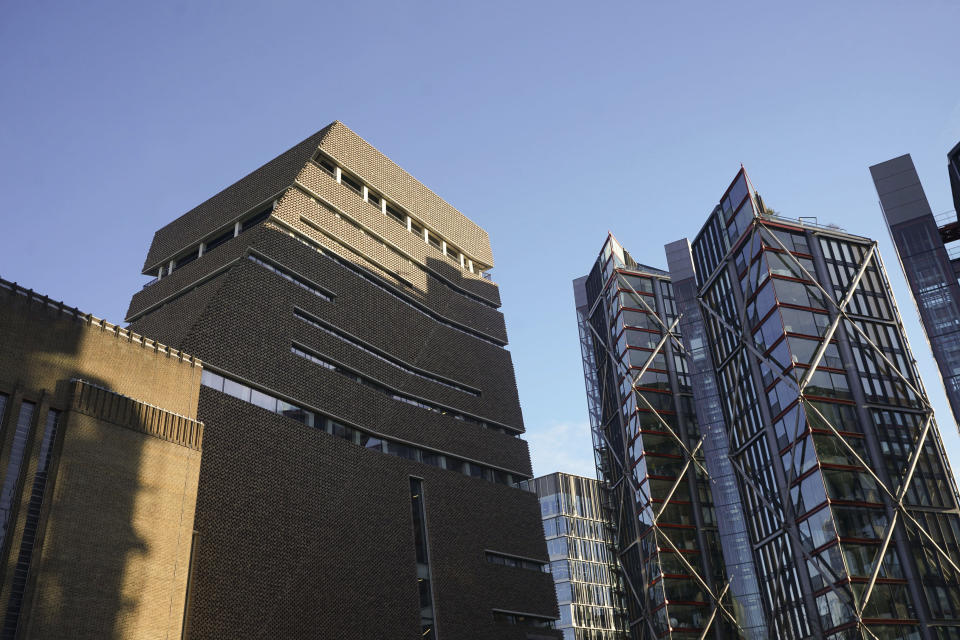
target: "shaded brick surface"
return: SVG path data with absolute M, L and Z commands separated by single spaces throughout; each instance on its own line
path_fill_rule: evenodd
M 306 141 L 229 189 L 157 233 L 150 255 L 195 242 L 285 180 L 270 218 L 134 295 L 129 312 L 133 328 L 154 332 L 200 358 L 216 371 L 370 432 L 528 476 L 531 468 L 526 441 L 393 398 L 394 392 L 522 431 L 523 425 L 497 285 L 463 270 L 312 164 Z M 205 429 L 196 518 L 198 537 L 190 626 L 191 638 L 414 638 L 420 635 L 409 477 L 422 477 L 439 639 L 454 640 L 560 637 L 554 632 L 494 623 L 494 608 L 549 617 L 558 615 L 553 584 L 548 574 L 488 564 L 484 550 L 547 560 L 538 503 L 528 492 L 365 449 L 211 389 L 202 388 L 199 412 Z M 344 166 L 478 260 L 493 264 L 486 233 L 337 122 L 320 133 L 319 145 Z M 294 342 L 341 367 L 393 389 L 387 394 L 290 352 Z M 365 349 L 479 391 L 479 396 L 407 372 Z M 333 294 L 330 301 L 249 259 L 250 254 L 276 264 L 303 281 Z M 297 309 L 365 345 L 361 348 L 294 317 Z M 295 156 L 303 161 L 289 174 Z
M 34 568 L 36 581 L 30 614 L 23 624 L 23 637 L 50 640 L 57 638 L 178 638 L 182 625 L 201 452 L 71 411 L 64 431 L 42 548 L 35 551 Z
M 319 636 L 361 640 L 419 637 L 418 599 L 409 482 L 411 475 L 423 478 L 432 574 L 435 582 L 438 631 L 443 639 L 523 639 L 532 630 L 494 624 L 492 610 L 498 608 L 557 615 L 550 574 L 491 565 L 485 562 L 484 549 L 546 559 L 536 498 L 532 494 L 368 450 L 204 387 L 199 408 L 206 427 L 196 526 L 201 533 L 196 558 L 191 638 L 295 638 Z

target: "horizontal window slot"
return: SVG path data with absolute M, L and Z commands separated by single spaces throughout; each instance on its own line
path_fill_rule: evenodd
M 373 389 L 398 401 L 440 414 L 449 416 L 455 419 L 496 431 L 515 437 L 519 437 L 519 432 L 503 425 L 499 425 L 459 411 L 446 406 L 426 401 L 411 395 L 400 392 L 374 379 L 359 373 L 324 357 L 304 346 L 293 342 L 291 352 Z
M 481 395 L 480 391 L 474 388 L 463 385 L 456 382 L 412 366 L 346 333 L 341 331 L 303 311 L 295 308 L 294 313 L 295 317 L 312 326 L 324 332 L 408 373 L 416 376 L 476 397 Z
M 246 231 L 269 218 L 273 209 L 272 203 L 271 205 L 241 223 L 240 231 L 242 232 Z
M 198 252 L 193 252 L 182 257 L 175 261 L 173 270 L 176 270 L 192 262 L 198 258 Z
M 486 551 L 486 560 L 488 563 L 542 572 L 545 573 L 550 573 L 550 565 L 548 561 L 536 561 L 528 559 L 495 552 Z
M 205 248 L 205 254 L 215 249 L 228 241 L 234 237 L 234 232 L 230 230 L 213 239 L 206 243 Z
M 323 155 L 319 155 L 315 158 L 315 162 L 322 168 L 331 175 L 335 177 L 336 173 L 337 166 L 333 161 Z
M 313 240 L 299 232 L 294 230 L 293 237 L 361 277 L 378 288 L 410 307 L 427 316 L 441 324 L 483 341 L 502 348 L 506 344 L 492 339 L 484 334 L 449 320 L 431 310 L 427 307 L 404 295 L 389 285 L 378 276 L 323 247 Z
M 397 222 L 405 226 L 406 224 L 406 215 L 388 203 L 386 206 L 386 213 Z
M 496 623 L 514 626 L 521 626 L 537 628 L 550 629 L 555 628 L 555 619 L 533 614 L 506 612 L 497 610 L 493 610 L 493 618 Z
M 248 255 L 248 259 L 257 264 L 275 273 L 285 279 L 310 292 L 328 302 L 332 302 L 335 295 L 312 282 L 296 274 L 290 270 L 264 257 L 260 254 L 254 254 L 252 253 Z
M 342 171 L 341 172 L 341 183 L 345 185 L 352 190 L 358 193 L 358 194 L 362 193 L 363 186 L 361 182 L 353 178 L 348 174 Z
M 330 417 L 297 404 L 285 400 L 205 368 L 202 373 L 201 385 L 304 424 L 368 449 L 422 463 L 431 466 L 452 471 L 491 482 L 517 488 L 518 483 L 529 478 L 525 476 L 435 451 L 386 438 L 342 423 Z

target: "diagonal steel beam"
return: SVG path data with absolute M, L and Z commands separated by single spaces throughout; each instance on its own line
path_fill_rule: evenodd
M 711 626 L 716 616 L 718 609 L 716 605 L 711 607 L 711 612 L 705 625 L 699 640 L 706 640 L 708 634 Z M 728 581 L 719 595 L 719 598 L 723 598 L 730 589 L 731 583 Z
M 841 318 L 846 316 L 842 313 L 852 299 L 855 292 L 869 265 L 876 246 L 874 242 L 869 248 L 855 276 L 850 283 L 846 292 L 837 309 L 840 313 L 836 315 L 824 336 L 814 356 L 806 373 L 801 380 L 801 392 L 806 388 L 815 372 L 840 322 Z
M 676 550 L 675 545 L 658 525 L 657 520 L 668 504 L 680 483 L 685 476 L 692 462 L 708 476 L 705 468 L 695 459 L 695 453 L 702 445 L 702 437 L 692 454 L 670 425 L 665 421 L 644 396 L 638 393 L 634 393 L 635 397 L 641 398 L 648 408 L 666 428 L 667 432 L 672 434 L 686 454 L 687 459 L 683 471 L 678 477 L 670 491 L 667 499 L 655 517 L 653 523 L 654 535 L 661 535 Z M 669 326 L 663 322 L 629 283 L 627 282 L 634 294 L 646 308 L 666 330 L 658 343 L 656 348 L 648 358 L 639 374 L 631 379 L 631 391 L 636 392 L 639 379 L 644 375 L 656 355 L 661 352 L 666 341 L 671 336 L 679 342 L 679 338 L 675 334 L 675 329 L 679 322 L 680 314 Z M 696 580 L 701 583 L 706 591 L 717 604 L 719 610 L 727 616 L 740 629 L 738 621 L 722 604 L 714 592 L 705 581 L 680 553 L 676 554 Z M 615 363 L 626 370 L 628 376 L 629 370 L 614 352 L 609 340 L 602 337 L 588 320 L 587 325 L 597 341 L 602 345 L 609 358 Z M 612 456 L 620 467 L 621 471 L 621 477 L 625 478 L 635 495 L 641 495 L 639 488 L 635 484 L 632 469 L 627 469 L 623 461 L 617 456 Z M 635 597 L 643 610 L 647 612 L 647 624 L 652 625 L 652 615 L 647 602 L 640 602 L 640 594 L 631 586 Z M 608 447 L 612 446 L 605 433 L 603 435 Z M 629 441 L 625 434 L 621 434 L 625 443 Z M 656 637 L 656 631 L 651 627 L 651 630 Z M 598 306 L 595 302 L 594 309 Z M 645 574 L 645 569 L 640 570 Z
M 853 327 L 897 375 L 918 397 L 927 407 L 931 406 L 923 393 L 919 392 L 913 385 L 885 355 L 882 351 L 857 324 L 855 320 L 849 317 L 844 309 L 840 308 L 833 298 L 822 286 L 796 258 L 777 236 L 773 233 L 758 219 L 757 223 L 764 228 L 780 248 L 784 250 L 815 287 L 823 293 L 826 301 L 837 309 L 838 313 L 848 320 Z M 876 242 L 871 242 L 869 255 L 872 256 L 876 247 Z

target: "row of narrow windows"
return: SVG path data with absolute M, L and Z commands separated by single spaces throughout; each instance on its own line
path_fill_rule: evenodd
M 519 433 L 502 425 L 493 424 L 445 406 L 424 401 L 398 392 L 374 380 L 331 362 L 299 345 L 295 344 L 291 346 L 291 352 L 390 396 L 396 400 L 463 421 L 515 437 L 519 437 Z M 294 314 L 298 319 L 380 359 L 408 373 L 469 394 L 479 398 L 481 392 L 477 390 L 412 367 L 332 327 L 301 310 L 295 309 Z M 334 295 L 320 289 L 317 285 L 300 277 L 278 264 L 270 262 L 250 254 L 249 259 L 286 279 L 311 292 L 326 301 L 332 301 Z
M 498 347 L 503 347 L 503 343 L 495 341 L 484 334 L 449 320 L 380 281 L 378 277 L 345 259 L 324 249 L 321 245 L 301 234 L 290 232 L 292 237 L 361 277 L 381 290 L 408 306 L 445 326 Z M 317 285 L 298 276 L 290 270 L 275 262 L 269 261 L 260 255 L 248 255 L 250 259 L 328 301 L 334 298 L 334 294 L 321 288 Z M 180 291 L 166 303 L 191 291 L 194 287 Z M 143 287 L 149 286 L 157 281 L 156 278 Z
M 257 264 L 277 274 L 283 278 L 312 293 L 327 302 L 332 302 L 334 297 L 332 293 L 322 289 L 317 285 L 299 276 L 282 266 L 278 264 L 253 254 L 249 254 L 248 259 Z
M 280 415 L 290 418 L 307 426 L 318 429 L 367 449 L 399 457 L 495 483 L 513 487 L 525 477 L 423 448 L 376 436 L 355 428 L 347 426 L 333 419 L 226 377 L 204 368 L 200 382 L 207 387 Z
M 487 278 L 489 276 L 483 272 L 487 267 L 474 262 L 442 237 L 430 230 L 399 207 L 375 191 L 360 179 L 346 171 L 331 158 L 319 151 L 314 159 L 315 163 L 336 179 L 338 183 L 345 185 L 382 213 L 406 228 L 409 232 L 419 237 L 442 253 L 449 260 L 463 269 Z
M 486 561 L 492 564 L 519 568 L 547 573 L 550 573 L 550 564 L 547 562 L 540 562 L 523 558 L 488 551 L 486 554 Z
M 426 228 L 398 206 L 391 203 L 371 189 L 360 180 L 346 172 L 327 156 L 320 154 L 313 160 L 322 168 L 336 178 L 339 183 L 343 184 L 360 195 L 370 204 L 395 221 L 406 227 L 409 231 L 440 251 L 447 259 L 464 269 L 489 279 L 488 274 L 482 272 L 486 267 L 474 262 L 440 236 Z M 189 264 L 235 237 L 269 218 L 275 205 L 275 201 L 240 220 L 236 221 L 233 227 L 206 241 L 202 242 L 159 268 L 156 277 L 143 287 L 149 286 L 180 268 Z M 467 292 L 462 292 L 469 297 L 490 305 L 488 301 Z
M 449 415 L 455 419 L 474 424 L 512 436 L 519 437 L 518 433 L 506 427 L 490 423 L 441 405 L 429 403 L 401 394 L 373 380 L 329 362 L 306 349 L 293 345 L 292 352 L 389 395 L 396 399 L 440 414 Z M 299 309 L 294 309 L 294 316 L 304 322 L 410 374 L 474 396 L 479 397 L 480 391 L 413 367 L 345 333 L 340 331 Z M 335 295 L 322 289 L 314 283 L 295 274 L 278 264 L 251 254 L 247 257 L 255 263 L 313 293 L 325 301 L 332 302 Z
M 168 275 L 192 262 L 253 227 L 268 219 L 276 203 L 272 203 L 249 215 L 245 219 L 236 221 L 231 228 L 209 240 L 202 242 L 177 258 L 172 259 L 166 264 L 159 268 L 156 277 L 145 284 L 144 288 L 148 287 Z
M 382 361 L 392 365 L 407 373 L 468 394 L 477 397 L 481 395 L 480 391 L 411 366 L 345 333 L 299 309 L 294 309 L 294 316 L 306 323 L 360 350 L 373 356 Z
M 493 617 L 496 623 L 514 626 L 522 626 L 538 628 L 551 629 L 555 628 L 555 619 L 530 614 L 523 614 L 493 610 Z
M 310 361 L 391 397 L 392 399 L 436 413 L 449 416 L 457 420 L 473 424 L 514 437 L 519 437 L 519 433 L 501 425 L 497 425 L 442 405 L 425 401 L 397 391 L 377 381 L 338 364 L 328 360 L 304 346 L 294 343 L 291 347 L 291 352 Z
M 189 264 L 237 236 L 269 218 L 273 210 L 275 202 L 267 206 L 248 216 L 243 220 L 235 222 L 233 227 L 209 240 L 200 243 L 178 258 L 173 259 L 158 269 L 157 275 L 142 287 L 146 288 L 184 266 Z M 493 308 L 498 308 L 495 304 L 484 298 L 450 283 L 438 277 L 437 281 L 452 291 L 467 298 Z M 348 218 L 340 218 L 352 224 L 357 224 Z M 401 255 L 402 259 L 408 259 Z
M 448 280 L 426 269 L 380 237 L 367 231 L 363 226 L 346 214 L 341 215 L 337 210 L 324 204 L 324 208 L 329 208 L 341 221 L 352 226 L 363 235 L 368 235 L 380 242 L 383 248 L 393 254 L 403 263 L 422 269 L 437 282 L 453 292 L 471 300 L 497 310 L 498 306 L 489 300 L 481 296 L 455 285 Z M 300 220 L 307 225 L 326 235 L 330 235 L 311 219 L 301 215 Z M 404 278 L 388 268 L 378 265 L 382 269 L 386 270 L 403 281 L 406 286 L 414 286 Z M 306 194 L 314 201 L 320 203 L 311 193 Z M 370 256 L 363 256 L 369 260 Z

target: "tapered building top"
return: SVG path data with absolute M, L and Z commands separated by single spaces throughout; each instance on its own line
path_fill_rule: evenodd
M 233 639 L 263 627 L 271 637 L 329 636 L 346 639 L 391 638 L 520 640 L 533 637 L 559 638 L 550 628 L 558 614 L 536 496 L 516 486 L 532 476 L 528 450 L 497 286 L 484 272 L 492 266 L 488 234 L 339 122 L 334 122 L 157 232 L 145 266 L 155 280 L 133 296 L 127 316 L 133 329 L 187 350 L 205 362 L 198 414 L 205 424 L 205 445 L 195 528 L 200 538 L 189 626 L 193 637 Z
M 341 122 L 336 120 L 156 232 L 142 272 L 151 275 L 192 248 L 202 238 L 215 236 L 222 228 L 253 210 L 268 205 L 286 189 L 295 185 L 305 187 L 304 172 L 309 173 L 311 162 L 321 156 L 331 160 L 362 189 L 366 188 L 376 195 L 390 193 L 390 206 L 399 213 L 407 215 L 431 236 L 443 242 L 474 263 L 478 272 L 492 267 L 494 263 L 487 232 L 413 177 Z

